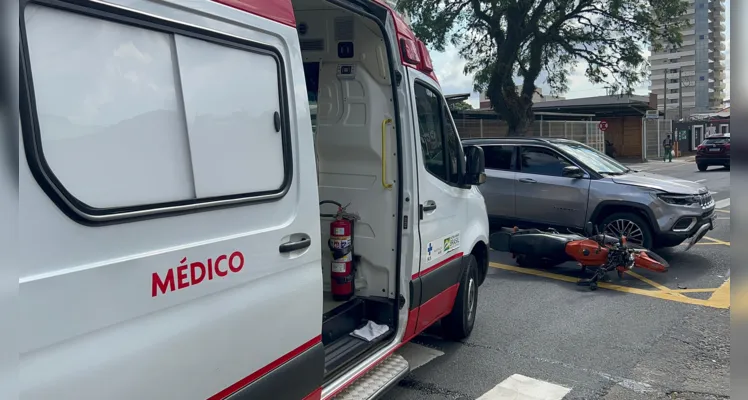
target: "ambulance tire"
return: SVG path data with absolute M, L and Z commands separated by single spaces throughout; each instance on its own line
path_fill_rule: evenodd
M 450 314 L 444 317 L 441 322 L 443 335 L 446 339 L 457 341 L 467 338 L 472 332 L 474 325 L 477 312 L 478 294 L 478 264 L 476 259 L 473 255 L 469 255 L 466 259 L 467 265 L 460 280 L 460 284 L 453 308 Z

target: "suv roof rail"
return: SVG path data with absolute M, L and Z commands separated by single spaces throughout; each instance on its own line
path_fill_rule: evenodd
M 514 140 L 519 141 L 527 141 L 546 142 L 544 143 L 550 142 L 552 138 L 528 137 L 488 137 L 484 138 L 468 138 L 462 139 L 462 142 L 466 142 L 473 141 L 478 142 L 482 141 L 503 140 L 510 141 Z

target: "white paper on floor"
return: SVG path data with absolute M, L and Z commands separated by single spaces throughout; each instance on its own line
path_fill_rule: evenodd
M 372 321 L 368 321 L 365 326 L 352 332 L 351 331 L 351 336 L 370 342 L 383 335 L 389 331 L 389 327 L 385 325 L 379 325 Z

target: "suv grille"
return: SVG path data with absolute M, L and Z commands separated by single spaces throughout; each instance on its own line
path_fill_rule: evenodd
M 706 193 L 704 194 L 700 194 L 696 196 L 703 210 L 704 209 L 709 209 L 714 207 L 715 203 L 710 193 Z

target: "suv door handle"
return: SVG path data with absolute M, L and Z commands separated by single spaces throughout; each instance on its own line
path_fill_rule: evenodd
M 522 183 L 536 183 L 536 180 L 529 178 L 521 178 L 517 180 Z
M 424 204 L 422 208 L 424 212 L 430 212 L 436 210 L 437 206 L 435 202 L 430 200 Z
M 290 241 L 279 245 L 279 253 L 286 253 L 294 251 L 303 249 L 309 247 L 311 244 L 311 240 L 307 238 L 303 238 L 298 241 Z

